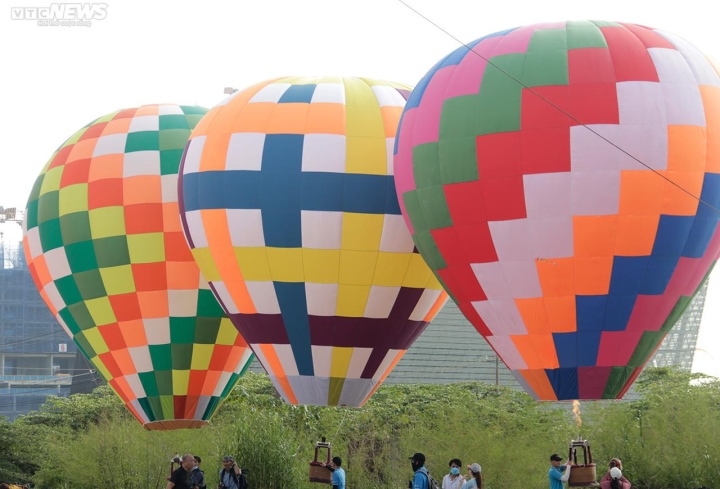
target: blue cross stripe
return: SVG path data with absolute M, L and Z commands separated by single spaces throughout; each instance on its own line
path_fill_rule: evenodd
M 283 93 L 277 103 L 310 103 L 315 89 L 317 85 L 313 84 L 306 84 L 304 85 L 292 85 Z
M 314 368 L 312 360 L 309 318 L 307 308 L 306 292 L 304 283 L 274 282 L 274 287 L 281 309 L 281 313 L 298 371 L 300 375 L 314 376 Z
M 301 168 L 303 135 L 282 135 L 266 135 L 261 171 L 243 170 L 232 170 L 191 173 L 183 175 L 183 201 L 185 212 L 203 209 L 262 209 L 263 227 L 266 247 L 302 247 L 301 221 L 301 210 L 308 210 L 400 215 L 400 210 L 396 195 L 393 176 L 322 172 L 303 172 Z
M 183 175 L 182 187 L 184 212 L 205 209 L 261 209 L 265 242 L 267 247 L 302 248 L 301 210 L 401 215 L 392 175 L 376 175 L 302 171 L 303 134 L 272 134 L 265 137 L 260 171 L 232 170 L 190 173 Z M 300 375 L 313 375 L 311 343 L 304 284 L 283 284 L 276 282 L 275 287 L 284 324 L 290 340 Z
M 302 247 L 301 210 L 308 210 L 400 215 L 400 210 L 396 195 L 393 176 L 322 172 L 303 172 L 301 168 L 303 135 L 266 135 L 261 171 L 241 170 L 231 170 L 190 173 L 183 176 L 183 201 L 185 212 L 202 209 L 261 209 L 263 220 L 263 229 L 266 246 L 287 248 Z

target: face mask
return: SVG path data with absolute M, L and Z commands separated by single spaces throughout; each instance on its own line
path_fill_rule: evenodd
M 459 475 L 460 470 L 459 469 L 458 467 L 452 467 L 450 471 L 451 474 L 454 475 Z

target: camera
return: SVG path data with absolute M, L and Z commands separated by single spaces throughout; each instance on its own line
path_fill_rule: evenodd
M 179 455 L 175 455 L 171 460 L 172 463 L 176 463 L 180 464 L 182 463 L 182 459 Z

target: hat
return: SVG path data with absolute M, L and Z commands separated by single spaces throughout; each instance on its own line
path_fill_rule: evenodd
M 622 473 L 620 469 L 616 467 L 614 467 L 610 469 L 610 475 L 612 479 L 619 479 L 621 476 L 622 478 Z
M 467 468 L 471 470 L 474 473 L 480 473 L 481 471 L 481 466 L 477 463 L 472 463 L 474 464 L 467 465 Z
M 223 457 L 223 462 L 234 462 L 234 458 L 231 456 L 227 455 Z
M 550 460 L 553 461 L 562 461 L 563 459 L 562 457 L 555 453 L 550 456 Z
M 419 462 L 421 465 L 424 464 L 426 459 L 424 454 L 418 452 L 408 459 L 410 460 Z

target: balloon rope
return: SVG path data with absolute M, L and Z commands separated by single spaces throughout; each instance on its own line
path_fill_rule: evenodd
M 679 184 L 675 182 L 638 158 L 629 153 L 599 133 L 588 126 L 560 107 L 559 107 L 542 95 L 537 92 L 532 88 L 526 85 L 509 73 L 475 50 L 430 19 L 408 4 L 403 0 L 397 0 L 426 21 L 482 59 L 506 76 L 511 79 L 549 105 L 609 144 L 679 189 L 700 203 L 706 206 L 717 214 L 720 214 L 720 209 L 716 208 Z
M 346 408 L 345 413 L 342 418 L 335 433 L 331 439 L 330 440 L 331 445 L 337 436 L 350 410 Z

